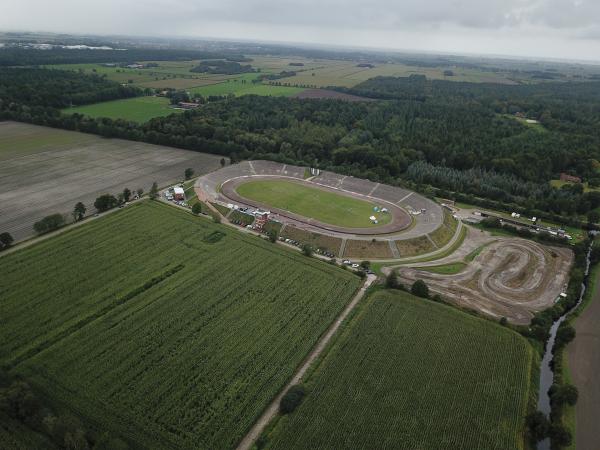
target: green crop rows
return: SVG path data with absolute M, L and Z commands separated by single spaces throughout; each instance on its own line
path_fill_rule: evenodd
M 148 201 L 136 204 L 32 246 L 0 258 L 0 321 L 0 363 L 28 380 L 54 405 L 79 416 L 88 426 L 125 439 L 134 448 L 173 448 L 218 449 L 233 448 L 284 384 L 359 286 L 360 278 L 339 269 L 168 206 Z
M 358 313 L 307 381 L 308 395 L 297 411 L 279 422 L 269 435 L 269 448 L 290 450 L 295 449 L 448 449 L 523 449 L 523 428 L 530 383 L 531 348 L 525 339 L 507 329 L 440 304 L 417 298 L 402 292 L 379 291 L 367 299 Z

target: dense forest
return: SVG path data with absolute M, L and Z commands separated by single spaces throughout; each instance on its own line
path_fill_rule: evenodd
M 92 74 L 86 75 L 75 72 L 46 69 L 8 68 L 0 68 L 0 109 L 15 109 L 19 105 L 25 105 L 32 108 L 63 108 L 73 105 L 79 105 L 137 96 L 143 94 L 140 89 L 110 81 L 101 76 Z
M 428 81 L 420 77 L 404 78 L 377 78 L 358 85 L 352 92 L 387 99 L 379 102 L 352 103 L 333 100 L 310 100 L 249 96 L 210 102 L 197 110 L 155 119 L 142 125 L 121 120 L 93 119 L 77 115 L 63 116 L 51 108 L 44 108 L 4 107 L 0 118 L 30 121 L 35 123 L 231 156 L 234 160 L 246 158 L 264 158 L 313 166 L 393 184 L 401 184 L 427 191 L 427 185 L 439 188 L 430 192 L 440 195 L 461 196 L 462 201 L 475 201 L 479 197 L 507 205 L 571 217 L 586 214 L 600 205 L 599 192 L 584 193 L 581 185 L 566 186 L 559 190 L 550 187 L 548 181 L 563 172 L 571 173 L 597 184 L 600 153 L 600 109 L 597 99 L 600 94 L 600 83 L 511 86 Z M 54 93 L 50 84 L 39 100 L 39 105 L 55 106 L 65 91 L 60 87 Z M 525 117 L 540 120 L 539 124 L 532 126 L 524 122 Z M 40 76 L 60 77 L 59 72 L 44 71 Z M 78 74 L 65 74 L 64 84 L 70 76 L 82 77 Z

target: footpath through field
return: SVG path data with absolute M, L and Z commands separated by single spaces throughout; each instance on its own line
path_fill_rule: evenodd
M 344 321 L 364 296 L 367 289 L 377 278 L 375 275 L 368 275 L 363 285 L 352 300 L 335 320 L 310 353 L 289 382 L 282 391 L 278 394 L 239 444 L 236 450 L 249 450 L 272 419 L 274 418 L 278 411 L 280 402 L 283 397 L 291 387 L 298 384 L 314 361 L 318 358 Z

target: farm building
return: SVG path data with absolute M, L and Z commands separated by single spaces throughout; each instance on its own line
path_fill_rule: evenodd
M 181 187 L 175 187 L 173 196 L 175 200 L 185 200 L 185 198 L 184 189 Z
M 564 173 L 561 173 L 560 176 L 560 180 L 562 181 L 574 183 L 581 183 L 581 178 Z

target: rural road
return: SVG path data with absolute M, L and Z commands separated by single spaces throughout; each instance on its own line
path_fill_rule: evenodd
M 368 275 L 365 282 L 348 305 L 344 309 L 317 343 L 286 386 L 282 390 L 273 400 L 265 410 L 254 425 L 238 445 L 237 450 L 249 450 L 269 423 L 278 413 L 279 405 L 282 398 L 291 387 L 298 384 L 312 364 L 322 353 L 343 322 L 357 305 L 364 295 L 367 289 L 377 278 L 375 275 Z

